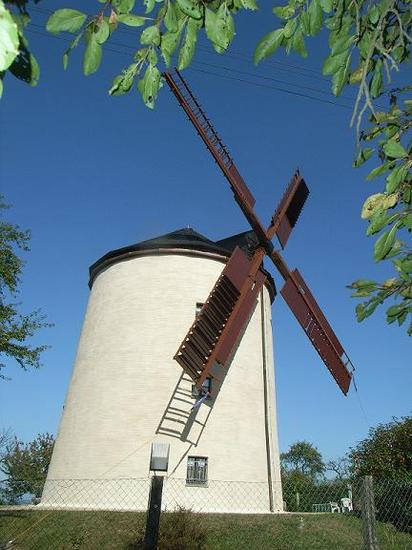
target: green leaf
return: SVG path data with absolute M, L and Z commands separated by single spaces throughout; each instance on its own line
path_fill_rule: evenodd
M 361 81 L 363 73 L 364 66 L 362 62 L 353 72 L 351 72 L 349 79 L 349 84 L 354 85 L 352 84 L 356 84 Z
M 312 0 L 307 12 L 309 16 L 309 21 L 310 35 L 315 36 L 321 30 L 322 26 L 323 15 L 321 6 L 319 0 Z
M 378 97 L 381 93 L 383 88 L 383 84 L 382 67 L 383 63 L 381 59 L 378 59 L 375 65 L 374 73 L 370 85 L 370 91 L 373 98 Z
M 398 201 L 399 197 L 398 193 L 393 193 L 389 195 L 385 194 L 378 193 L 370 196 L 366 200 L 363 206 L 361 216 L 363 219 L 367 219 L 378 212 L 386 210 L 395 206 Z
M 366 178 L 369 181 L 380 175 L 381 175 L 387 171 L 392 165 L 394 161 L 391 161 L 384 163 L 379 166 L 375 168 L 370 172 Z
M 21 46 L 19 55 L 15 59 L 9 68 L 10 72 L 17 78 L 27 83 L 32 86 L 37 86 L 40 75 L 40 69 L 37 61 L 33 54 L 24 46 Z
M 399 128 L 397 125 L 393 124 L 394 125 L 389 125 L 384 128 L 384 130 L 386 138 L 390 139 L 393 138 L 399 134 Z
M 379 300 L 374 300 L 370 302 L 365 304 L 358 304 L 355 309 L 356 313 L 357 321 L 360 322 L 371 315 L 376 309 L 379 304 Z
M 386 155 L 391 158 L 403 158 L 407 156 L 407 153 L 403 146 L 397 141 L 388 141 L 383 147 L 383 149 Z
M 412 273 L 412 259 L 406 258 L 401 260 L 396 260 L 395 262 L 398 268 L 406 274 Z
M 164 20 L 165 25 L 168 31 L 173 32 L 177 32 L 178 28 L 178 24 L 176 12 L 173 4 L 170 0 L 167 5 L 167 9 L 166 14 Z
M 333 7 L 333 0 L 320 0 L 320 2 L 319 2 L 322 9 L 325 13 L 329 13 L 332 11 Z
M 178 69 L 181 70 L 189 66 L 192 60 L 195 50 L 197 38 L 197 31 L 198 29 L 195 20 L 189 20 L 186 28 L 185 37 L 181 48 L 179 52 L 178 63 Z
M 403 222 L 406 227 L 410 230 L 412 230 L 412 214 L 408 214 L 403 218 Z
M 144 102 L 146 106 L 152 109 L 154 108 L 155 102 L 159 89 L 161 85 L 160 73 L 157 67 L 149 64 L 144 75 L 143 79 L 139 80 L 138 88 L 142 96 Z
M 352 164 L 353 168 L 358 168 L 371 157 L 375 149 L 373 149 L 370 147 L 366 147 L 365 149 L 361 149 L 358 154 L 358 155 Z
M 181 27 L 179 31 L 174 33 L 168 32 L 163 35 L 162 34 L 160 47 L 163 58 L 167 67 L 170 67 L 171 58 L 176 49 L 177 45 L 178 45 L 181 33 L 183 27 Z
M 397 320 L 400 327 L 402 325 L 405 319 L 408 312 L 404 304 L 396 304 L 398 305 L 394 305 L 387 309 L 386 313 L 387 319 L 387 323 L 390 324 Z
M 379 193 L 368 196 L 363 205 L 361 213 L 361 219 L 368 219 L 379 211 L 383 210 L 383 204 L 386 198 L 386 195 L 382 193 Z
M 365 280 L 361 280 L 361 279 L 351 283 L 353 284 L 349 287 L 356 290 L 357 291 L 350 296 L 355 297 L 364 297 L 369 296 L 371 292 L 373 292 L 376 288 L 377 284 L 375 281 Z
M 119 22 L 131 27 L 138 27 L 144 25 L 147 20 L 147 18 L 140 16 L 139 16 L 132 14 L 120 14 L 117 19 Z
M 99 27 L 98 28 L 94 33 L 96 39 L 99 44 L 103 44 L 109 38 L 110 34 L 110 28 L 108 22 L 104 19 L 102 19 L 102 20 Z
M 144 29 L 141 35 L 140 39 L 140 43 L 143 45 L 150 45 L 159 46 L 161 37 L 160 32 L 160 31 L 157 25 L 153 25 Z
M 82 32 L 80 34 L 76 36 L 74 40 L 69 44 L 69 46 L 63 55 L 63 65 L 65 70 L 67 70 L 68 63 L 69 57 L 70 54 L 73 49 L 78 46 L 79 43 L 82 36 Z
M 262 38 L 258 44 L 254 53 L 254 63 L 257 64 L 262 60 L 275 52 L 282 43 L 284 37 L 284 33 L 283 29 L 278 29 L 269 33 Z
M 298 20 L 297 18 L 293 18 L 295 19 L 290 19 L 285 25 L 283 29 L 285 39 L 286 38 L 287 39 L 292 37 L 294 33 L 297 26 Z M 290 44 L 291 48 L 292 44 Z
M 1 77 L 0 79 L 0 99 L 1 99 L 3 92 L 3 81 Z
M 391 230 L 384 233 L 379 238 L 375 243 L 374 248 L 374 257 L 375 261 L 379 261 L 383 259 L 388 255 L 392 248 L 395 242 L 396 234 L 398 228 L 398 224 L 395 224 L 391 229 Z
M 376 286 L 376 282 L 372 280 L 370 280 L 358 279 L 351 284 L 351 288 L 362 288 L 366 286 Z
M 357 157 L 353 163 L 353 167 L 358 167 L 360 166 L 370 158 L 374 151 L 374 149 L 372 148 L 366 148 L 360 150 Z
M 225 4 L 222 4 L 218 11 L 219 12 L 214 12 L 208 8 L 205 9 L 205 26 L 206 34 L 209 39 L 214 45 L 224 49 L 226 49 L 230 43 L 234 35 L 233 22 L 231 15 L 227 12 Z
M 308 57 L 308 53 L 305 46 L 304 36 L 301 30 L 299 28 L 295 33 L 292 40 L 293 45 L 293 49 L 298 53 L 304 58 Z
M 137 64 L 132 64 L 122 74 L 115 77 L 113 81 L 112 85 L 109 91 L 109 95 L 114 96 L 124 95 L 126 93 L 131 89 L 137 70 Z
M 145 13 L 148 14 L 153 10 L 155 6 L 156 0 L 143 0 L 143 3 L 146 7 Z
M 133 8 L 135 4 L 135 0 L 112 0 L 112 4 L 115 8 L 118 13 L 118 14 L 122 14 L 129 13 Z
M 366 234 L 369 236 L 374 234 L 380 231 L 383 227 L 392 223 L 399 218 L 399 214 L 394 214 L 390 215 L 385 212 L 387 211 L 378 211 L 370 217 L 369 222 L 370 222 Z
M 257 0 L 240 0 L 240 1 L 242 5 L 245 9 L 249 9 L 253 11 L 257 10 L 259 9 L 257 4 L 256 1 Z
M 272 10 L 275 15 L 281 19 L 288 19 L 294 16 L 295 14 L 295 9 L 293 6 L 287 5 L 286 6 L 282 6 L 276 7 Z
M 345 66 L 347 61 L 348 55 L 348 51 L 344 51 L 336 55 L 331 55 L 325 60 L 322 71 L 323 75 L 332 75 L 339 71 L 343 67 Z
M 346 60 L 346 64 L 339 69 L 338 71 L 333 74 L 332 79 L 332 91 L 335 96 L 339 96 L 343 88 L 348 81 L 350 72 L 351 57 L 352 56 L 348 55 Z
M 368 17 L 369 15 L 369 20 L 370 20 L 372 24 L 376 24 L 379 20 L 380 15 L 379 8 L 375 5 L 373 5 L 369 12 Z
M 182 12 L 189 16 L 189 17 L 197 19 L 201 19 L 203 15 L 203 12 L 201 6 L 197 2 L 190 0 L 177 0 L 177 3 Z
M 336 56 L 343 52 L 347 52 L 349 48 L 354 41 L 354 37 L 352 36 L 343 35 L 343 36 L 339 33 L 333 33 L 329 42 L 330 47 L 332 56 Z M 333 36 L 334 40 L 331 40 Z
M 408 166 L 405 164 L 400 164 L 393 169 L 386 179 L 386 193 L 392 193 L 398 190 L 399 187 L 406 177 L 408 173 Z
M 60 9 L 53 13 L 48 20 L 46 26 L 47 31 L 53 34 L 58 34 L 61 32 L 67 32 L 74 33 L 78 31 L 82 26 L 86 20 L 87 16 L 86 14 L 77 10 L 64 8 L 66 9 Z
M 94 34 L 90 34 L 86 39 L 87 42 L 84 54 L 83 61 L 83 71 L 86 76 L 95 73 L 98 69 L 100 65 L 102 56 L 102 47 L 97 41 Z
M 19 52 L 19 45 L 18 28 L 9 11 L 4 6 L 2 2 L 0 5 L 0 71 L 6 71 L 13 62 Z
M 301 30 L 305 36 L 310 35 L 310 24 L 309 17 L 306 10 L 305 12 L 303 9 L 298 17 Z
M 388 259 L 396 256 L 401 253 L 403 249 L 404 243 L 398 239 L 396 239 L 394 244 L 393 244 L 392 248 L 385 257 L 385 259 Z

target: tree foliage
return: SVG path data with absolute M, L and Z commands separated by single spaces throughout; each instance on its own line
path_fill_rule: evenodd
M 306 441 L 298 441 L 290 446 L 289 451 L 280 455 L 282 471 L 288 474 L 289 479 L 296 477 L 297 480 L 308 479 L 306 480 L 314 481 L 320 477 L 322 477 L 326 469 L 321 453 L 310 443 Z
M 393 421 L 386 424 L 381 424 L 374 428 L 370 429 L 368 437 L 356 445 L 351 451 L 349 457 L 351 461 L 353 473 L 359 476 L 368 475 L 372 475 L 376 479 L 381 478 L 412 482 L 412 415 L 398 419 L 394 417 Z
M 389 306 L 386 311 L 387 322 L 402 325 L 408 320 L 408 334 L 412 335 L 412 250 L 408 241 L 412 228 L 412 144 L 410 139 L 412 110 L 411 87 L 393 88 L 390 75 L 399 71 L 410 57 L 412 22 L 411 0 L 382 0 L 371 2 L 364 0 L 290 0 L 285 4 L 276 4 L 272 12 L 280 23 L 258 42 L 254 55 L 254 63 L 259 63 L 280 49 L 307 57 L 306 41 L 323 31 L 327 33 L 330 52 L 323 64 L 323 74 L 330 76 L 332 92 L 338 96 L 347 85 L 358 88 L 351 123 L 356 126 L 358 153 L 354 163 L 355 168 L 374 158 L 375 166 L 368 175 L 367 180 L 379 178 L 378 191 L 366 199 L 361 216 L 368 221 L 367 235 L 375 236 L 374 257 L 376 262 L 390 260 L 395 275 L 381 282 L 361 278 L 350 285 L 354 297 L 364 299 L 356 308 L 357 321 L 362 321 L 371 315 L 381 303 L 387 302 Z M 189 66 L 195 54 L 198 37 L 204 34 L 219 55 L 227 50 L 235 36 L 235 17 L 240 12 L 258 10 L 257 0 L 143 0 L 143 5 L 132 0 L 99 0 L 95 14 L 89 14 L 70 8 L 59 9 L 47 21 L 47 30 L 53 34 L 71 33 L 72 39 L 63 55 L 63 65 L 67 69 L 70 53 L 83 44 L 83 73 L 89 76 L 97 71 L 102 61 L 104 44 L 108 42 L 119 27 L 127 26 L 136 33 L 137 50 L 131 57 L 131 61 L 113 81 L 108 94 L 115 96 L 137 89 L 147 107 L 153 108 L 162 83 L 162 70 L 175 64 L 181 70 Z M 20 48 L 26 47 L 25 59 L 29 59 L 23 30 L 27 15 L 24 11 L 13 16 L 19 33 Z M 2 35 L 8 34 L 15 50 L 16 36 L 6 15 L 8 23 L 2 24 Z M 9 52 L 1 70 L 5 70 L 14 54 Z M 27 2 L 18 0 L 13 3 L 20 10 Z M 32 71 L 31 83 L 36 81 L 39 72 Z M 378 99 L 383 108 L 375 106 Z
M 26 315 L 19 313 L 18 308 L 19 304 L 15 302 L 21 280 L 23 265 L 23 260 L 16 254 L 16 250 L 29 251 L 28 245 L 30 238 L 29 230 L 23 231 L 16 225 L 0 220 L 0 358 L 6 357 L 16 360 L 20 367 L 26 370 L 30 368 L 38 368 L 40 364 L 40 356 L 47 346 L 32 346 L 27 343 L 40 327 L 51 326 L 44 321 L 44 316 L 38 310 Z M 0 194 L 0 211 L 9 207 L 3 202 L 3 198 Z M 6 365 L 0 361 L 0 378 L 7 378 L 1 371 Z
M 3 499 L 9 502 L 17 502 L 24 494 L 30 494 L 40 498 L 51 459 L 54 443 L 54 437 L 47 433 L 44 434 L 40 434 L 32 441 L 26 444 L 16 438 L 9 444 L 6 452 L 0 462 L 0 470 L 6 477 Z
M 329 460 L 326 464 L 326 470 L 333 473 L 336 479 L 341 481 L 349 479 L 351 474 L 350 467 L 350 461 L 348 457 L 344 456 L 345 457 L 340 457 L 336 459 Z
M 27 9 L 28 0 L 8 0 L 6 6 L 3 0 L 0 0 L 0 99 L 3 91 L 3 81 L 6 71 L 21 80 L 33 86 L 37 85 L 40 75 L 40 70 L 39 65 L 35 57 L 29 48 L 29 43 L 27 37 L 24 33 L 24 29 L 30 23 L 30 19 Z M 40 0 L 33 0 L 36 3 Z

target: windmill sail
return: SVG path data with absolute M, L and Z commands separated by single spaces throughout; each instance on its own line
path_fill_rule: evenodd
M 258 244 L 250 260 L 239 250 L 233 254 L 202 310 L 199 318 L 192 326 L 175 356 L 177 360 L 199 386 L 217 362 L 225 366 L 232 353 L 256 302 L 257 295 L 264 282 L 264 276 L 259 271 L 265 253 L 269 256 L 286 282 L 281 293 L 312 343 L 344 394 L 348 392 L 352 376 L 347 367 L 350 362 L 336 336 L 308 288 L 297 270 L 291 272 L 279 252 L 274 249 L 271 239 L 276 235 L 282 247 L 284 247 L 298 219 L 309 193 L 305 180 L 296 172 L 266 230 L 254 211 L 255 199 L 240 175 L 228 151 L 180 73 L 176 70 L 172 73 L 164 73 L 164 78 L 229 182 L 236 200 L 250 224 Z M 234 284 L 235 273 L 238 269 L 238 285 Z
M 346 355 L 342 346 L 305 282 L 296 268 L 287 279 L 285 285 L 281 290 L 281 294 L 312 343 L 343 393 L 346 395 L 349 388 L 352 376 L 346 366 L 350 362 Z M 346 362 L 343 361 L 346 356 Z
M 184 110 L 229 182 L 239 204 L 245 204 L 248 209 L 252 209 L 255 203 L 255 199 L 242 178 L 233 161 L 226 147 L 221 140 L 213 126 L 185 81 L 179 72 L 176 69 L 173 73 L 167 72 L 163 74 L 164 77 L 171 90 Z
M 271 223 L 268 229 L 267 234 L 268 238 L 272 238 L 275 233 L 283 249 L 284 248 L 292 230 L 297 221 L 309 194 L 309 190 L 305 182 L 297 171 L 291 181 L 275 213 L 272 218 Z
M 226 367 L 234 349 L 255 305 L 257 296 L 266 278 L 260 270 L 254 275 L 254 265 L 237 246 L 211 292 L 197 318 L 187 333 L 174 358 L 199 387 L 210 373 L 215 362 L 219 363 L 222 367 Z

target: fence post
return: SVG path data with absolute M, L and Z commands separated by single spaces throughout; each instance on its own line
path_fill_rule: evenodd
M 143 545 L 144 550 L 156 550 L 158 539 L 161 508 L 163 485 L 164 476 L 153 476 L 151 482 L 151 487 L 150 491 L 145 534 Z
M 375 503 L 374 500 L 373 484 L 373 480 L 372 476 L 365 476 L 363 479 L 362 517 L 364 545 L 366 550 L 379 550 L 376 532 Z

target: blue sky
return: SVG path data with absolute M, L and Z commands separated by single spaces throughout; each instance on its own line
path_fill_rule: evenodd
M 7 77 L 1 106 L 0 153 L 0 188 L 13 208 L 6 213 L 9 220 L 32 230 L 31 252 L 27 254 L 21 298 L 25 312 L 40 306 L 55 327 L 43 331 L 35 341 L 50 344 L 41 371 L 23 373 L 11 361 L 7 372 L 13 379 L 0 385 L 0 427 L 9 427 L 25 441 L 42 431 L 56 433 L 88 297 L 88 266 L 106 252 L 189 225 L 211 239 L 220 239 L 248 228 L 226 182 L 168 90 L 163 88 L 154 112 L 145 108 L 136 92 L 117 99 L 106 95 L 112 79 L 131 58 L 134 35 L 123 31 L 113 37 L 113 51 L 105 51 L 101 69 L 95 76 L 82 77 L 78 52 L 74 52 L 67 73 L 62 68 L 63 41 L 45 36 L 37 25 L 27 36 L 41 66 L 41 81 L 35 89 Z M 349 127 L 352 92 L 337 100 L 328 94 L 328 83 L 319 72 L 326 51 L 321 37 L 309 45 L 309 60 L 279 54 L 256 70 L 249 60 L 259 36 L 277 26 L 268 6 L 263 11 L 238 18 L 237 34 L 229 56 L 214 55 L 210 46 L 201 41 L 194 68 L 184 74 L 223 139 L 256 198 L 256 209 L 263 221 L 269 220 L 294 170 L 299 167 L 312 193 L 283 254 L 291 269 L 297 265 L 357 368 L 358 395 L 353 389 L 345 399 L 280 296 L 273 307 L 279 431 L 281 449 L 302 438 L 315 443 L 326 458 L 340 456 L 366 435 L 369 427 L 411 412 L 412 375 L 409 339 L 403 330 L 385 324 L 383 311 L 359 325 L 354 318 L 355 303 L 344 286 L 359 277 L 382 278 L 391 275 L 390 267 L 372 262 L 373 240 L 365 238 L 365 226 L 358 214 L 367 194 L 380 191 L 379 184 L 363 181 L 368 169 L 353 171 L 354 133 Z M 37 9 L 80 6 L 92 13 L 97 2 L 42 2 Z M 33 10 L 33 24 L 43 26 L 48 13 Z M 268 264 L 280 289 L 282 280 Z

